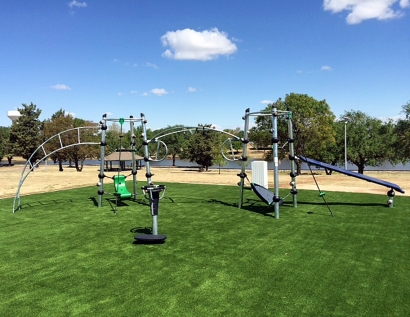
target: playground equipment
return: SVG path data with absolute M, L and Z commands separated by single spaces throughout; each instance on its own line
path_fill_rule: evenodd
M 291 161 L 291 190 L 290 192 L 293 196 L 293 206 L 297 208 L 297 197 L 295 165 L 293 142 L 292 111 L 280 111 L 274 106 L 271 112 L 259 112 L 251 113 L 249 108 L 245 110 L 245 115 L 242 119 L 245 121 L 244 128 L 244 136 L 241 138 L 233 134 L 210 127 L 181 127 L 171 128 L 153 137 L 154 141 L 175 133 L 188 132 L 209 131 L 209 130 L 226 134 L 230 137 L 221 145 L 221 153 L 224 158 L 229 161 L 240 161 L 241 167 L 241 173 L 237 175 L 241 178 L 240 184 L 240 197 L 238 207 L 242 209 L 244 188 L 244 179 L 247 179 L 246 168 L 248 163 L 247 153 L 249 122 L 249 118 L 253 116 L 270 116 L 272 120 L 272 132 L 274 172 L 274 192 L 271 201 L 261 199 L 269 205 L 274 205 L 275 218 L 279 218 L 279 207 L 284 200 L 279 196 L 278 163 L 279 165 L 278 152 L 278 144 L 279 142 L 277 130 L 277 120 L 279 116 L 285 116 L 288 122 L 288 130 L 289 158 Z M 269 197 L 270 191 L 262 186 L 252 186 L 258 197 Z M 236 157 L 234 152 L 233 142 L 241 142 L 243 149 L 241 157 Z M 228 151 L 225 150 L 228 146 Z
M 144 186 L 142 188 L 145 194 L 143 195 L 149 200 L 150 204 L 150 208 L 152 219 L 152 234 L 139 234 L 134 237 L 136 242 L 147 243 L 159 243 L 164 242 L 167 237 L 166 235 L 158 235 L 158 224 L 159 204 L 160 200 L 164 197 L 165 193 L 166 187 L 165 185 L 150 185 Z
M 338 172 L 342 174 L 360 179 L 386 187 L 391 189 L 387 192 L 388 198 L 388 206 L 393 208 L 394 202 L 395 190 L 399 192 L 404 194 L 406 192 L 396 184 L 382 180 L 362 174 L 357 173 L 335 166 L 322 162 L 302 156 L 298 156 L 298 159 L 306 163 L 310 166 L 312 165 L 329 170 Z M 324 193 L 320 191 L 318 184 L 315 178 L 314 179 L 320 193 L 319 195 L 323 198 L 327 206 L 327 204 L 324 198 Z M 312 172 L 313 178 L 314 176 Z
M 59 151 L 71 147 L 79 145 L 97 145 L 100 143 L 89 141 L 89 137 L 96 135 L 99 131 L 99 126 L 90 126 L 88 127 L 80 127 L 68 129 L 58 133 L 45 141 L 35 150 L 25 164 L 22 171 L 13 204 L 13 214 L 17 210 L 21 210 L 21 198 L 20 194 L 21 188 L 25 180 L 31 172 L 50 156 Z M 57 144 L 57 147 L 52 151 L 47 152 L 46 146 L 52 144 L 54 148 Z M 32 163 L 34 157 L 38 158 L 35 163 Z
M 290 183 L 291 189 L 290 193 L 293 197 L 293 206 L 297 208 L 297 199 L 296 178 L 295 165 L 294 146 L 292 118 L 292 112 L 278 110 L 274 104 L 272 110 L 269 112 L 255 112 L 251 113 L 249 108 L 245 110 L 245 115 L 242 119 L 245 121 L 244 126 L 244 134 L 241 140 L 243 145 L 242 156 L 239 158 L 231 159 L 241 161 L 241 171 L 238 175 L 240 178 L 240 197 L 238 205 L 238 208 L 242 208 L 243 200 L 245 177 L 247 180 L 246 167 L 248 159 L 247 154 L 247 146 L 249 142 L 248 136 L 249 132 L 249 119 L 253 116 L 267 116 L 271 117 L 272 123 L 272 145 L 274 169 L 273 171 L 274 177 L 273 181 L 274 185 L 274 190 L 273 194 L 267 189 L 262 186 L 254 184 L 251 184 L 252 188 L 258 196 L 260 198 L 269 205 L 273 205 L 276 219 L 280 218 L 279 206 L 282 204 L 283 200 L 279 195 L 279 172 L 278 167 L 279 163 L 278 152 L 278 142 L 279 144 L 277 122 L 279 116 L 283 116 L 287 119 L 288 127 L 288 138 L 287 142 L 289 145 L 289 157 L 291 169 L 290 173 L 291 181 Z
M 102 207 L 102 197 L 105 193 L 110 194 L 110 192 L 104 190 L 104 178 L 108 177 L 104 173 L 104 169 L 105 147 L 107 146 L 106 139 L 107 122 L 117 122 L 121 125 L 119 157 L 119 166 L 121 166 L 121 152 L 130 151 L 132 155 L 132 170 L 131 174 L 133 177 L 133 183 L 132 192 L 128 191 L 125 181 L 127 176 L 121 174 L 121 167 L 119 167 L 117 175 L 113 176 L 112 178 L 114 182 L 114 193 L 112 193 L 116 198 L 116 207 L 119 200 L 128 199 L 136 199 L 137 195 L 137 166 L 135 153 L 136 151 L 136 136 L 134 132 L 135 123 L 140 123 L 143 131 L 141 136 L 143 139 L 142 144 L 145 154 L 144 159 L 146 166 L 146 176 L 148 184 L 150 184 L 152 175 L 150 172 L 150 161 L 160 161 L 165 159 L 168 151 L 164 142 L 160 143 L 156 140 L 148 140 L 147 138 L 146 127 L 147 121 L 144 114 L 142 112 L 139 119 L 131 116 L 129 118 L 109 119 L 105 113 L 100 121 L 101 131 L 101 140 L 100 147 L 101 145 L 100 158 L 100 171 L 98 175 L 99 180 L 98 184 L 99 188 L 98 193 L 99 197 L 98 202 L 98 207 Z M 122 149 L 122 138 L 123 124 L 129 121 L 131 134 L 131 148 L 127 150 Z M 158 156 L 153 160 L 149 155 L 148 144 L 153 143 L 161 144 L 165 147 L 164 156 L 158 160 Z

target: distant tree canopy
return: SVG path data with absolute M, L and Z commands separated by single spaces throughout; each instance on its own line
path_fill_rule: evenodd
M 397 155 L 397 159 L 404 164 L 408 163 L 410 159 L 410 100 L 404 105 L 402 107 L 402 112 L 406 117 L 397 121 L 395 126 L 394 133 L 396 136 L 396 142 L 394 146 Z
M 77 171 L 81 171 L 85 160 L 98 157 L 100 151 L 99 146 L 85 145 L 77 145 L 68 147 L 64 150 L 58 150 L 62 147 L 74 144 L 88 142 L 99 142 L 99 136 L 95 135 L 96 129 L 82 129 L 80 130 L 74 130 L 60 135 L 60 138 L 54 138 L 45 144 L 45 147 L 48 152 L 58 151 L 52 154 L 51 158 L 59 164 L 59 170 L 63 171 L 62 163 L 65 161 L 73 162 Z M 60 109 L 49 119 L 44 122 L 44 128 L 43 132 L 46 140 L 64 131 L 75 128 L 82 127 L 93 127 L 97 124 L 85 120 L 73 117 L 62 109 Z
M 159 139 L 167 145 L 168 151 L 168 155 L 170 155 L 172 159 L 172 166 L 176 166 L 176 157 L 181 155 L 183 151 L 184 147 L 186 147 L 189 139 L 186 132 L 178 132 L 185 127 L 182 125 L 175 125 L 173 126 L 167 126 L 166 128 L 160 129 L 154 131 L 154 135 L 160 136 L 165 134 L 165 136 Z
M 29 105 L 23 104 L 21 108 L 17 108 L 21 115 L 18 119 L 14 121 L 10 129 L 10 135 L 11 153 L 15 156 L 21 156 L 27 160 L 30 158 L 30 163 L 33 165 L 38 158 L 35 154 L 32 158 L 31 156 L 42 142 L 43 138 L 42 134 L 43 124 L 39 119 L 41 112 L 34 103 L 30 103 Z
M 197 130 L 193 134 L 189 136 L 189 141 L 181 154 L 181 159 L 187 159 L 191 162 L 196 162 L 200 167 L 200 171 L 207 170 L 211 165 L 220 163 L 222 155 L 220 152 L 221 142 L 221 133 L 204 128 L 211 128 L 211 124 L 199 124 Z
M 1 162 L 3 158 L 9 154 L 9 142 L 10 128 L 6 127 L 0 127 L 0 162 Z
M 345 141 L 347 141 L 347 161 L 357 166 L 359 173 L 363 173 L 366 166 L 378 166 L 387 161 L 396 164 L 401 161 L 404 165 L 410 161 L 410 101 L 401 107 L 404 117 L 396 121 L 391 120 L 385 121 L 371 117 L 360 111 L 346 111 L 337 121 L 325 99 L 319 101 L 305 94 L 292 93 L 261 110 L 266 113 L 271 113 L 273 106 L 287 114 L 278 117 L 279 159 L 288 157 L 288 147 L 283 146 L 288 142 L 288 122 L 292 121 L 295 156 L 302 155 L 333 164 L 341 165 L 344 161 Z M 10 165 L 13 156 L 21 156 L 26 159 L 33 165 L 39 157 L 33 154 L 43 142 L 52 136 L 72 128 L 89 126 L 98 127 L 95 123 L 78 118 L 74 118 L 61 109 L 42 123 L 39 119 L 41 112 L 34 103 L 24 104 L 18 110 L 21 116 L 13 122 L 10 128 L 0 127 L 0 160 L 7 156 Z M 226 139 L 227 135 L 210 129 L 210 125 L 199 124 L 195 133 L 174 133 L 160 139 L 168 146 L 168 154 L 172 156 L 174 166 L 177 156 L 197 163 L 203 169 L 207 170 L 209 166 L 217 164 L 221 165 L 225 163 L 221 151 L 221 145 Z M 133 131 L 128 131 L 121 124 L 113 123 L 106 132 L 107 154 L 120 148 L 129 149 L 134 140 L 137 154 L 145 156 L 143 145 L 142 127 L 136 125 Z M 78 145 L 57 151 L 51 156 L 54 161 L 59 163 L 60 170 L 63 170 L 62 163 L 66 161 L 73 162 L 77 170 L 81 171 L 85 160 L 100 157 L 100 146 Z M 256 116 L 255 125 L 250 129 L 248 137 L 258 148 L 268 149 L 265 153 L 265 160 L 272 160 L 272 116 Z M 81 142 L 100 142 L 100 137 L 94 128 L 79 130 L 81 135 L 75 130 L 45 145 L 45 150 L 49 153 L 67 144 L 77 144 L 80 136 Z M 164 147 L 154 142 L 148 145 L 149 157 L 164 157 Z M 151 140 L 155 135 L 163 135 L 167 130 L 181 129 L 183 125 L 174 125 L 155 131 L 147 130 L 147 139 Z M 224 130 L 228 133 L 242 138 L 244 132 L 240 128 Z M 232 143 L 233 151 L 239 151 L 242 147 L 242 141 Z M 297 172 L 301 173 L 301 162 L 297 162 Z M 347 124 L 342 118 L 349 117 Z M 228 148 L 231 155 L 232 148 Z M 287 115 L 290 110 L 292 115 Z M 42 155 L 40 150 L 38 155 Z
M 64 110 L 61 109 L 52 115 L 51 119 L 46 120 L 44 123 L 44 127 L 43 131 L 45 139 L 48 139 L 57 134 L 73 127 L 73 118 L 70 114 L 66 114 Z M 68 135 L 64 135 L 59 138 L 61 139 L 56 138 L 51 140 L 47 143 L 45 145 L 46 150 L 49 152 L 55 151 L 61 147 L 60 141 L 63 145 L 65 144 L 69 144 L 70 140 L 69 141 Z M 54 162 L 58 162 L 59 166 L 59 171 L 63 171 L 62 163 L 69 159 L 69 149 L 61 150 L 55 153 L 51 157 Z
M 279 111 L 292 111 L 292 117 L 294 144 L 294 149 L 296 154 L 315 158 L 321 160 L 329 161 L 333 158 L 329 150 L 335 143 L 335 132 L 333 126 L 335 117 L 326 101 L 318 101 L 308 95 L 292 93 L 286 96 L 284 100 L 280 98 L 273 104 L 270 104 L 261 111 L 271 112 L 274 104 Z M 251 131 L 249 136 L 250 140 L 256 143 L 266 145 L 272 145 L 272 120 L 270 116 L 258 116 L 255 121 L 256 125 Z M 278 119 L 278 136 L 281 145 L 288 141 L 288 133 L 287 116 L 280 116 Z M 288 151 L 284 149 L 280 154 L 281 158 L 288 156 Z M 272 160 L 272 150 L 265 155 L 265 159 Z M 297 173 L 301 173 L 301 163 L 297 161 Z
M 392 121 L 384 122 L 379 119 L 374 118 L 360 111 L 351 110 L 344 113 L 343 117 L 349 118 L 346 129 L 347 137 L 347 160 L 358 167 L 358 172 L 363 174 L 365 166 L 380 166 L 386 161 L 394 162 L 398 160 L 393 146 L 396 142 L 396 136 L 394 132 L 394 125 Z

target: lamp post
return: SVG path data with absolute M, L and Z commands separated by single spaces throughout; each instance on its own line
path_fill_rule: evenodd
M 344 167 L 346 171 L 347 169 L 347 128 L 347 124 L 350 120 L 350 118 L 348 117 L 344 117 L 342 118 L 343 120 L 345 125 L 344 126 L 344 142 L 345 144 L 344 148 L 345 154 L 344 152 L 345 160 L 345 165 Z

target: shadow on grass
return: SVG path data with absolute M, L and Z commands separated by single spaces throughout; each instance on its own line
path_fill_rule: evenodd
M 273 206 L 268 206 L 254 205 L 261 202 L 259 200 L 251 199 L 246 199 L 242 205 L 241 209 L 259 214 L 269 217 L 275 217 L 271 213 L 275 212 L 274 211 Z M 214 199 L 211 199 L 207 201 L 210 203 L 217 203 L 226 206 L 238 208 L 238 204 L 236 203 L 229 203 Z
M 379 206 L 385 207 L 389 207 L 384 203 L 370 203 L 350 202 L 329 202 L 328 200 L 327 204 L 330 206 L 361 206 L 366 207 L 364 206 L 371 207 L 381 207 Z M 317 205 L 317 206 L 321 205 L 325 205 L 326 204 L 322 201 L 315 202 L 301 201 L 296 202 L 301 205 Z
M 66 199 L 56 199 L 44 201 L 36 201 L 32 202 L 24 203 L 20 205 L 20 209 L 28 208 L 32 207 L 45 206 L 60 204 L 65 204 L 68 202 L 74 202 L 74 200 L 70 198 Z
M 152 229 L 148 227 L 134 227 L 136 228 L 131 228 L 130 231 L 132 233 L 146 234 L 150 234 L 152 233 Z

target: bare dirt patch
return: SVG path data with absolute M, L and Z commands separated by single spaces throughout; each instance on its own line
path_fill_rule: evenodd
M 65 167 L 63 172 L 58 172 L 58 166 L 49 163 L 47 166 L 43 165 L 31 172 L 25 180 L 21 188 L 21 195 L 57 191 L 63 189 L 75 188 L 96 185 L 98 181 L 99 166 L 85 166 L 82 172 L 78 172 L 73 168 Z M 199 172 L 195 169 L 158 167 L 151 168 L 152 180 L 157 184 L 164 182 L 229 185 L 234 186 L 241 180 L 237 175 L 241 170 L 211 170 L 207 172 Z M 322 191 L 360 192 L 386 195 L 388 188 L 341 174 L 335 173 L 328 175 L 323 172 L 318 172 L 315 176 Z M 22 165 L 0 167 L 0 198 L 13 197 L 17 190 L 23 168 Z M 397 184 L 406 192 L 405 196 L 410 195 L 410 172 L 368 172 L 364 174 Z M 298 190 L 308 189 L 317 190 L 313 177 L 306 173 L 297 177 L 296 181 Z M 282 188 L 290 188 L 289 184 L 290 180 L 289 172 L 280 172 L 278 185 Z M 144 185 L 146 181 L 145 174 L 147 172 L 143 169 L 138 171 L 137 178 L 140 185 Z M 269 171 L 269 187 L 273 188 L 273 171 Z M 105 186 L 111 186 L 112 182 L 111 178 L 105 178 Z M 117 172 L 104 172 L 109 177 L 114 176 Z M 252 173 L 248 171 L 248 178 L 252 181 Z M 129 170 L 121 173 L 127 175 Z

